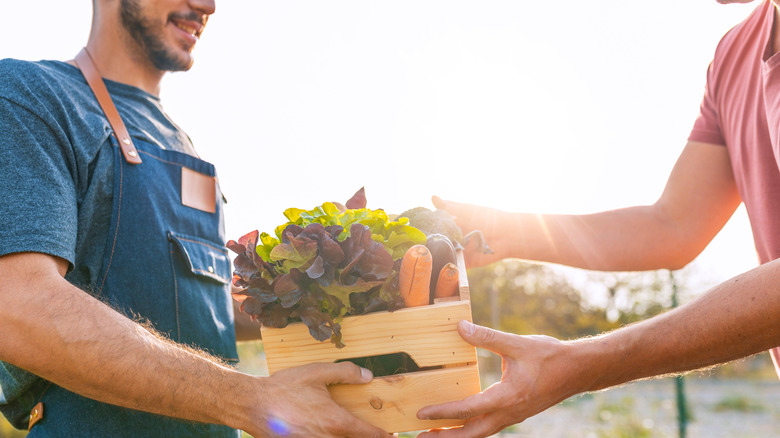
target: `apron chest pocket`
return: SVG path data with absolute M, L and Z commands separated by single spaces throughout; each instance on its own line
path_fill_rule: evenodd
M 228 253 L 226 248 L 221 248 L 212 242 L 197 237 L 173 232 L 168 232 L 168 239 L 177 247 L 192 274 L 197 276 L 211 279 L 223 284 L 230 282 L 232 278 L 230 271 L 231 267 Z
M 230 297 L 231 265 L 227 249 L 212 241 L 195 236 L 168 231 L 168 238 L 170 246 L 173 271 L 173 305 L 175 318 L 169 332 L 175 341 L 194 346 L 229 361 L 237 360 L 232 301 Z

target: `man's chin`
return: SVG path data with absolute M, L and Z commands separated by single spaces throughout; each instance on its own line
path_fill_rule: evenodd
M 188 53 L 186 55 L 174 54 L 167 52 L 162 53 L 158 52 L 150 53 L 150 59 L 155 67 L 161 71 L 176 72 L 181 72 L 190 70 L 194 63 L 194 59 L 192 55 Z

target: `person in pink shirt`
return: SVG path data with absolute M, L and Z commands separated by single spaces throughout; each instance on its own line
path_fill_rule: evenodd
M 602 389 L 648 377 L 682 372 L 719 364 L 771 349 L 776 368 L 780 371 L 780 302 L 780 85 L 780 34 L 773 31 L 780 16 L 780 0 L 762 0 L 752 14 L 722 37 L 708 71 L 706 89 L 698 119 L 659 199 L 653 204 L 584 215 L 545 215 L 507 212 L 434 198 L 435 205 L 452 213 L 465 232 L 482 229 L 495 252 L 491 256 L 467 251 L 467 262 L 474 267 L 506 258 L 521 258 L 605 271 L 629 271 L 682 268 L 698 255 L 726 223 L 741 202 L 746 205 L 761 266 L 718 285 L 693 302 L 648 320 L 596 337 L 564 342 L 544 336 L 517 336 L 462 322 L 458 328 L 464 340 L 495 352 L 503 358 L 503 379 L 480 394 L 462 400 L 420 409 L 419 418 L 452 418 L 469 419 L 463 428 L 427 432 L 420 437 L 484 437 L 541 412 L 575 394 Z M 753 0 L 717 0 L 721 3 L 748 3 Z

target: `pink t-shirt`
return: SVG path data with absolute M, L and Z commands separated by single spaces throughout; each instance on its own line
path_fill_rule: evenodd
M 765 263 L 780 257 L 780 53 L 772 55 L 772 33 L 776 8 L 771 0 L 764 0 L 747 19 L 728 32 L 718 46 L 708 72 L 706 89 L 699 115 L 688 140 L 723 145 L 728 151 L 737 187 L 750 219 L 755 245 L 760 262 Z M 771 351 L 776 368 L 780 374 L 780 347 Z
M 724 145 L 728 150 L 738 190 L 749 216 L 759 261 L 765 263 L 780 257 L 780 67 L 780 54 L 772 56 L 772 30 L 776 8 L 771 0 L 764 0 L 749 17 L 726 34 L 718 46 L 708 72 L 706 89 L 699 115 L 688 140 Z

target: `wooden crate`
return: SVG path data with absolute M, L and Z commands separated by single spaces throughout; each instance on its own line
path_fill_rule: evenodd
M 457 323 L 463 319 L 471 321 L 469 289 L 462 253 L 458 252 L 460 276 L 460 297 L 437 301 L 431 305 L 403 309 L 392 312 L 380 312 L 344 318 L 341 325 L 345 348 L 338 349 L 330 341 L 319 342 L 312 338 L 305 324 L 296 323 L 282 329 L 261 328 L 268 369 L 270 373 L 295 366 L 315 362 L 327 362 L 405 352 L 422 368 L 431 369 L 375 378 L 371 383 L 363 385 L 335 385 L 330 387 L 331 394 L 336 402 L 358 417 L 391 433 L 461 425 L 464 420 L 419 420 L 416 416 L 417 411 L 424 406 L 463 399 L 480 391 L 480 386 L 476 349 L 464 341 L 457 332 Z

